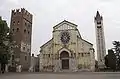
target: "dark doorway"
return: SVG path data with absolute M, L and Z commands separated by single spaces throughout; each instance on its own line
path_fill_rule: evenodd
M 62 69 L 69 69 L 69 59 L 63 59 L 62 62 Z
M 63 51 L 62 53 L 61 51 L 60 57 L 61 59 L 62 69 L 69 69 L 69 53 L 65 51 Z

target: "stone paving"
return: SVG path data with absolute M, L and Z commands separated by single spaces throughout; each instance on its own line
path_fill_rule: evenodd
M 86 72 L 72 73 L 29 73 L 25 72 L 27 73 L 8 73 L 1 75 L 0 74 L 0 79 L 120 79 L 120 73 L 116 72 L 118 73 L 110 72 L 105 73 L 107 72 Z

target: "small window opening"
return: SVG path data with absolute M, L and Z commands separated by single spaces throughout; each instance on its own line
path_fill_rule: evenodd
M 23 47 L 23 50 L 25 50 L 25 47 Z
M 27 56 L 25 56 L 25 60 L 27 60 Z
M 26 33 L 26 29 L 24 29 L 24 33 Z
M 20 24 L 19 20 L 18 23 L 19 24 Z
M 19 30 L 19 28 L 17 28 L 17 33 Z
M 12 29 L 13 31 L 14 33 L 14 29 Z

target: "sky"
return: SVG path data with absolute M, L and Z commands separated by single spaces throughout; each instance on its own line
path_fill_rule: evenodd
M 8 25 L 10 25 L 11 11 L 13 9 L 24 8 L 33 14 L 32 37 L 32 53 L 36 54 L 35 55 L 39 54 L 40 48 L 41 44 L 42 45 L 52 38 L 52 34 L 53 26 L 63 21 L 64 20 L 66 20 L 78 25 L 78 28 L 81 34 L 82 38 L 94 44 L 94 48 L 96 49 L 96 42 L 95 31 L 94 16 L 96 15 L 97 9 L 103 17 L 104 28 L 105 36 L 106 50 L 113 47 L 112 42 L 112 41 L 116 40 L 120 41 L 120 4 L 120 0 L 0 0 L 0 17 L 1 15 L 3 19 L 7 21 Z

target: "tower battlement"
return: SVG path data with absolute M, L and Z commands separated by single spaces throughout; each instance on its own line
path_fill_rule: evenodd
M 22 16 L 27 20 L 32 23 L 32 14 L 28 12 L 28 11 L 23 8 L 19 9 L 16 9 L 12 10 L 12 17 L 21 16 Z

